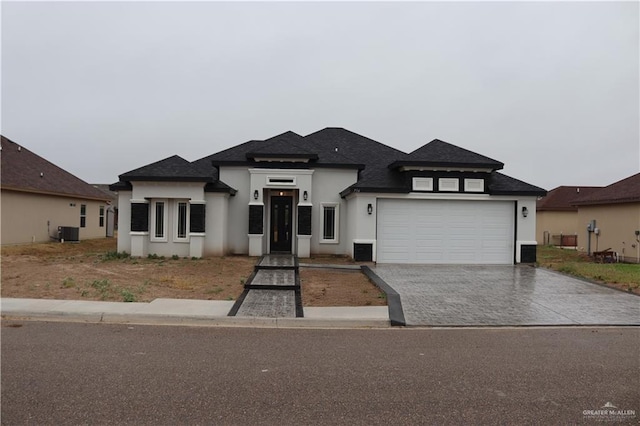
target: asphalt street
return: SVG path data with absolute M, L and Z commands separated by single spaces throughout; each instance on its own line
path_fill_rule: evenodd
M 594 410 L 612 406 L 627 413 L 614 419 L 636 424 L 640 413 L 640 328 L 603 328 L 388 329 L 380 330 L 222 328 L 2 321 L 1 424 L 6 425 L 124 424 L 149 425 L 201 424 L 351 424 L 593 424 L 602 420 Z

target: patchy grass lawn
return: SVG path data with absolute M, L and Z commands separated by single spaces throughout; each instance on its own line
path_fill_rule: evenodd
M 94 300 L 136 302 L 148 302 L 158 298 L 196 299 L 203 300 L 236 300 L 244 289 L 244 284 L 253 271 L 258 258 L 243 256 L 227 256 L 202 259 L 150 257 L 146 258 L 132 258 L 116 251 L 116 239 L 106 238 L 72 243 L 48 243 L 6 247 L 1 248 L 2 259 L 0 272 L 2 297 L 59 299 L 66 300 Z M 364 306 L 379 304 L 379 291 L 363 274 L 350 272 L 346 274 L 329 270 L 317 270 L 304 276 L 303 299 L 305 306 Z
M 572 250 L 561 249 L 551 246 L 539 246 L 538 251 L 538 265 L 547 268 L 568 274 L 588 279 L 602 283 L 612 287 L 635 293 L 640 295 L 640 264 L 610 263 L 595 263 L 590 257 L 583 253 Z

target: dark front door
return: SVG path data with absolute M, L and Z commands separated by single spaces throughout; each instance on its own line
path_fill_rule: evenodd
M 293 200 L 291 196 L 273 196 L 271 199 L 270 252 L 278 252 L 291 253 L 292 249 L 292 214 Z

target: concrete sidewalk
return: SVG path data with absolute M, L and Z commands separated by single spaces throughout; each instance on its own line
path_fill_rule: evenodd
M 235 301 L 213 301 L 178 299 L 156 299 L 149 303 L 136 303 L 14 298 L 2 298 L 0 307 L 3 318 L 21 318 L 51 321 L 66 321 L 71 322 L 153 324 L 204 326 L 277 327 L 288 328 L 298 327 L 323 328 L 369 328 L 389 327 L 390 323 L 387 306 L 365 307 L 308 307 L 304 308 L 305 318 L 227 317 Z

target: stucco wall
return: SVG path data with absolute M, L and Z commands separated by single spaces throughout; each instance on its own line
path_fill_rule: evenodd
M 230 254 L 246 254 L 249 252 L 248 233 L 248 206 L 250 199 L 250 176 L 247 167 L 220 167 L 220 180 L 238 191 L 235 196 L 229 197 L 228 204 L 228 222 L 227 249 Z
M 206 207 L 206 214 L 204 251 L 203 256 L 220 256 L 231 252 L 227 249 L 228 223 L 229 218 L 228 209 L 228 202 L 230 198 L 229 194 L 219 193 L 205 193 Z
M 269 200 L 263 198 L 271 190 L 293 191 L 296 195 L 294 199 L 294 209 L 299 200 L 300 194 L 305 190 L 309 191 L 309 198 L 306 203 L 312 203 L 312 225 L 311 254 L 348 254 L 349 243 L 347 233 L 347 203 L 340 197 L 339 192 L 356 182 L 358 173 L 354 170 L 332 169 L 314 169 L 312 174 L 301 176 L 296 175 L 296 169 L 287 170 L 271 169 L 266 169 L 264 174 L 250 174 L 246 167 L 222 167 L 220 171 L 220 179 L 236 190 L 236 195 L 229 198 L 228 208 L 227 245 L 229 253 L 244 254 L 249 253 L 248 222 L 249 203 L 264 203 L 264 224 L 265 234 L 262 244 L 262 250 L 267 253 L 269 239 L 268 235 Z M 339 207 L 339 234 L 338 243 L 321 243 L 319 236 L 321 232 L 321 203 L 337 203 Z M 269 175 L 280 175 L 278 174 L 297 176 L 295 185 L 279 187 L 274 185 L 266 187 L 262 185 L 259 191 L 259 200 L 253 200 L 251 185 L 258 186 L 257 180 L 263 179 Z M 294 234 L 296 227 L 296 223 L 294 219 Z M 310 190 L 308 185 L 311 180 Z
M 475 200 L 488 202 L 492 200 L 501 201 L 514 201 L 515 228 L 515 262 L 520 263 L 521 245 L 536 245 L 536 197 L 498 196 L 463 194 L 429 194 L 421 193 L 399 194 L 374 194 L 360 193 L 348 195 L 349 211 L 348 215 L 350 228 L 348 232 L 350 247 L 347 247 L 348 254 L 353 255 L 353 242 L 371 242 L 376 245 L 377 239 L 377 199 L 408 199 L 441 200 Z M 372 202 L 373 210 L 372 215 L 368 215 L 366 206 Z M 526 219 L 522 213 L 523 206 L 527 208 L 528 214 Z M 374 245 L 374 261 L 376 251 Z
M 588 239 L 587 224 L 592 220 L 596 219 L 596 226 L 600 231 L 600 235 L 591 234 L 591 252 L 610 248 L 628 261 L 638 261 L 638 244 L 634 232 L 640 229 L 640 203 L 628 203 L 626 204 L 616 204 L 601 206 L 580 206 L 578 212 L 578 222 L 581 228 L 579 232 L 579 250 L 586 252 L 588 248 Z
M 312 191 L 312 227 L 311 250 L 311 254 L 349 254 L 349 247 L 351 243 L 349 239 L 348 227 L 354 225 L 348 221 L 348 206 L 346 201 L 340 197 L 339 193 L 343 190 L 357 182 L 357 171 L 353 170 L 333 169 L 316 169 L 313 176 Z M 320 236 L 322 232 L 322 203 L 337 203 L 339 206 L 339 224 L 338 243 L 325 243 L 321 242 Z
M 132 197 L 132 191 L 121 191 L 118 192 L 118 202 L 119 206 L 118 213 L 118 221 L 119 229 L 118 227 L 117 248 L 118 252 L 124 252 L 131 253 L 131 237 L 129 233 L 131 228 L 131 206 L 130 201 Z
M 205 203 L 204 182 L 132 182 L 132 191 L 119 191 L 119 218 L 118 251 L 125 251 L 136 256 L 145 256 L 149 254 L 156 254 L 160 256 L 170 256 L 177 255 L 181 257 L 189 257 L 193 256 L 200 257 L 205 249 L 201 247 L 202 236 L 193 237 L 190 233 L 186 241 L 176 238 L 177 222 L 177 204 L 180 200 L 198 204 Z M 139 232 L 131 234 L 131 200 L 138 202 L 147 200 L 150 204 L 149 231 L 153 228 L 152 214 L 153 202 L 161 200 L 166 203 L 165 216 L 165 241 L 153 241 L 151 232 Z M 213 212 L 217 210 L 212 206 Z
M 1 236 L 2 244 L 20 244 L 36 242 L 49 242 L 51 236 L 57 236 L 58 226 L 78 227 L 80 240 L 106 237 L 106 214 L 107 202 L 84 200 L 77 198 L 53 196 L 3 190 L 1 194 Z M 85 228 L 80 228 L 80 212 L 82 204 L 86 205 L 86 224 Z M 104 226 L 99 226 L 99 207 L 104 205 L 105 213 Z
M 553 235 L 574 235 L 578 234 L 579 236 L 581 230 L 579 226 L 577 211 L 538 211 L 536 217 L 537 224 L 536 229 L 536 240 L 540 245 L 545 244 L 545 230 L 550 235 L 549 238 Z M 580 237 L 578 237 L 578 244 L 580 244 Z

